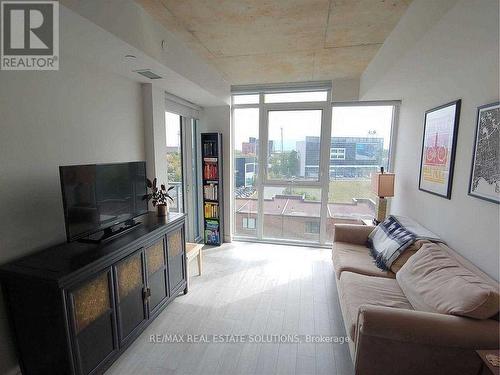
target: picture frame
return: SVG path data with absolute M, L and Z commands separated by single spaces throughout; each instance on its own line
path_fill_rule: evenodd
M 451 199 L 454 168 L 461 106 L 461 99 L 459 99 L 431 109 L 425 112 L 424 119 L 424 128 L 422 140 L 422 146 L 419 179 L 419 190 L 442 197 L 447 199 Z
M 477 107 L 477 113 L 475 133 L 468 192 L 468 195 L 484 200 L 498 204 L 500 204 L 500 169 L 499 165 L 500 129 L 500 101 L 488 104 Z

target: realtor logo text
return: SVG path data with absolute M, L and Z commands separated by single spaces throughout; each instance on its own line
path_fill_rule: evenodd
M 1 1 L 1 15 L 0 19 L 2 32 L 0 58 L 0 69 L 5 70 L 59 70 L 59 5 L 57 1 Z

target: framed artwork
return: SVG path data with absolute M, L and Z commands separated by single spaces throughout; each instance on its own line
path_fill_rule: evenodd
M 495 203 L 500 203 L 500 169 L 499 165 L 500 149 L 500 102 L 496 102 L 478 107 L 476 128 L 470 179 L 469 186 L 469 195 Z
M 451 197 L 453 174 L 459 121 L 461 104 L 461 100 L 457 100 L 426 111 L 425 116 L 419 182 L 419 189 L 445 198 L 450 199 Z

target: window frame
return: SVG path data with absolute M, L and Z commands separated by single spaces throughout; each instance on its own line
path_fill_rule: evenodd
M 258 85 L 248 86 L 232 86 L 232 95 L 259 94 L 259 104 L 234 104 L 231 99 L 231 114 L 234 119 L 234 111 L 241 108 L 259 108 L 259 129 L 258 140 L 259 144 L 258 161 L 260 166 L 256 175 L 255 187 L 258 198 L 256 225 L 257 236 L 253 237 L 234 235 L 235 220 L 232 220 L 231 237 L 243 241 L 288 244 L 302 244 L 310 246 L 325 247 L 330 246 L 327 237 L 328 204 L 330 175 L 330 159 L 332 118 L 332 108 L 338 106 L 393 106 L 390 142 L 388 160 L 389 172 L 394 164 L 395 150 L 401 100 L 363 101 L 356 101 L 338 102 L 332 101 L 332 91 L 331 82 L 323 82 L 316 86 L 310 86 L 315 83 L 295 84 L 284 84 L 265 86 Z M 317 180 L 278 180 L 268 178 L 268 129 L 269 111 L 280 110 L 315 110 L 322 109 L 322 123 L 320 135 L 320 157 Z M 264 216 L 263 207 L 265 187 L 282 187 L 280 186 L 301 187 L 313 187 L 321 189 L 321 204 L 319 242 L 299 241 L 285 239 L 279 240 L 263 237 Z M 323 102 L 298 102 L 276 103 L 265 103 L 265 93 L 304 91 L 324 91 L 328 91 L 327 100 Z M 235 124 L 231 120 L 231 160 L 234 160 Z M 231 178 L 231 196 L 234 200 L 234 178 Z M 231 214 L 236 218 L 236 209 Z M 346 152 L 343 159 L 333 159 L 336 160 L 345 160 Z

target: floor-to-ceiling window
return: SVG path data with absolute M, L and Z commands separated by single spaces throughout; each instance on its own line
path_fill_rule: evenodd
M 232 106 L 233 110 L 234 204 L 233 233 L 235 238 L 322 244 L 331 243 L 334 223 L 353 223 L 362 224 L 361 220 L 373 217 L 375 202 L 370 189 L 370 175 L 382 166 L 387 170 L 390 166 L 390 147 L 397 102 L 331 104 L 331 88 L 324 84 L 315 87 L 295 87 L 291 90 L 255 90 L 247 93 L 243 91 L 233 94 Z
M 234 109 L 233 113 L 234 135 L 234 148 L 233 152 L 234 156 L 234 218 L 234 235 L 244 237 L 253 238 L 257 238 L 257 224 L 258 194 L 257 185 L 259 162 L 259 95 L 242 95 L 233 97 L 233 102 L 243 106 Z
M 333 242 L 333 224 L 338 223 L 350 223 L 363 219 L 373 219 L 375 212 L 375 204 L 376 198 L 371 189 L 371 174 L 378 171 L 382 167 L 387 171 L 390 164 L 390 151 L 395 105 L 388 103 L 375 103 L 368 105 L 361 103 L 352 103 L 348 105 L 340 103 L 332 107 L 331 144 L 329 155 L 329 185 L 327 231 L 327 242 Z

